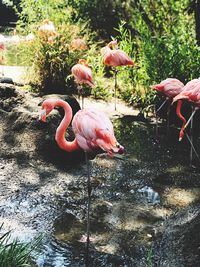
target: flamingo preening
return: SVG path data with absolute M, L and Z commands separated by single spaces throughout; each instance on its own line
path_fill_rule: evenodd
M 191 145 L 190 156 L 190 163 L 192 163 L 192 155 L 193 149 L 196 154 L 198 157 L 198 155 L 195 150 L 193 144 L 193 134 L 192 136 L 193 128 L 193 117 L 196 112 L 200 107 L 200 79 L 193 79 L 186 84 L 180 94 L 179 94 L 173 99 L 173 103 L 177 101 L 178 101 L 177 107 L 177 111 L 176 112 L 178 116 L 183 122 L 180 132 L 179 137 L 179 141 L 181 141 L 184 135 L 186 127 L 188 126 L 191 121 L 191 139 L 189 139 Z M 181 108 L 183 101 L 184 100 L 185 100 L 191 103 L 192 103 L 192 113 L 187 122 L 185 118 L 181 113 Z
M 114 67 L 115 86 L 114 87 L 115 107 L 115 111 L 116 109 L 116 100 L 117 82 L 117 72 L 116 67 L 121 66 L 128 66 L 128 65 L 132 66 L 134 65 L 134 61 L 123 51 L 119 49 L 118 48 L 117 40 L 115 40 L 110 42 L 107 45 L 101 49 L 101 53 L 103 57 L 103 62 L 104 64 L 109 66 Z
M 92 76 L 92 72 L 85 59 L 79 59 L 78 63 L 73 66 L 71 70 L 72 74 L 75 78 L 75 80 L 80 86 L 78 89 L 79 93 L 82 97 L 82 109 L 84 106 L 84 94 L 83 89 L 81 85 L 84 84 L 86 84 L 91 87 L 94 87 L 94 84 Z
M 158 84 L 152 86 L 152 88 L 159 92 L 163 94 L 166 98 L 164 101 L 156 111 L 156 115 L 158 113 L 165 104 L 167 101 L 171 102 L 173 98 L 177 95 L 183 90 L 184 84 L 179 80 L 175 78 L 168 78 L 162 81 Z M 169 129 L 169 119 L 170 105 L 169 105 L 167 115 L 168 115 L 167 128 L 167 132 Z M 157 122 L 157 120 L 155 121 Z M 157 125 L 157 123 L 155 124 Z M 156 117 L 157 119 L 157 116 Z M 157 130 L 157 127 L 156 128 Z
M 101 151 L 106 151 L 111 157 L 114 153 L 118 153 L 122 154 L 124 152 L 124 148 L 118 143 L 114 135 L 113 126 L 111 122 L 107 116 L 102 112 L 98 111 L 94 109 L 86 109 L 78 111 L 72 120 L 72 112 L 70 105 L 66 102 L 62 100 L 58 99 L 46 99 L 42 104 L 42 110 L 41 114 L 40 119 L 45 122 L 46 120 L 46 116 L 56 107 L 61 107 L 64 109 L 65 113 L 64 117 L 57 129 L 55 137 L 57 143 L 60 148 L 66 151 L 71 152 L 77 150 L 83 150 L 86 156 L 87 170 L 87 182 L 88 194 L 87 217 L 87 252 L 89 251 L 90 233 L 90 214 L 91 192 L 90 172 L 89 168 L 88 153 L 92 152 L 94 153 L 98 153 Z M 65 138 L 65 133 L 71 121 L 71 119 L 72 123 L 72 128 L 75 135 L 75 139 L 71 142 L 67 141 Z

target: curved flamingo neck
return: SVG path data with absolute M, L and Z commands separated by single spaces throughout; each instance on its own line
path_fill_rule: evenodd
M 186 123 L 186 119 L 185 118 L 181 113 L 182 100 L 178 100 L 176 111 L 177 116 L 181 119 L 183 123 L 180 131 L 179 137 L 179 141 L 181 141 L 184 135 L 184 127 Z
M 60 148 L 69 152 L 76 151 L 74 150 L 79 150 L 80 148 L 78 145 L 76 138 L 72 141 L 71 142 L 66 140 L 65 135 L 67 129 L 71 121 L 72 117 L 72 110 L 69 104 L 66 102 L 62 100 L 58 99 L 55 103 L 55 107 L 58 106 L 63 108 L 65 113 L 64 117 L 61 122 L 59 126 L 56 131 L 55 139 L 57 143 Z

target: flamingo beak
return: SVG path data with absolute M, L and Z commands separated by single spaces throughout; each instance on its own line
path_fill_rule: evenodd
M 44 121 L 42 122 L 46 122 L 46 117 L 47 113 L 46 115 L 46 109 L 42 109 L 40 115 L 39 116 L 39 120 Z
M 124 154 L 125 152 L 125 148 L 124 147 L 120 145 L 120 147 L 118 151 L 119 154 Z
M 116 148 L 113 148 L 112 151 L 114 153 L 123 154 L 125 151 L 124 147 L 117 143 L 117 144 Z

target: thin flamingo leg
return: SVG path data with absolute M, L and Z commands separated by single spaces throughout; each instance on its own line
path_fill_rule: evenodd
M 84 95 L 82 93 L 82 107 L 80 108 L 84 109 Z
M 192 144 L 193 144 L 193 116 L 191 119 L 191 125 L 190 134 L 191 144 Z M 193 150 L 191 145 L 190 149 L 190 166 L 192 166 L 193 156 Z
M 88 195 L 87 212 L 87 231 L 86 248 L 86 253 L 88 259 L 89 253 L 90 237 L 90 214 L 91 198 L 91 192 L 92 188 L 91 187 L 90 170 L 90 166 L 87 152 L 85 152 L 85 156 L 87 168 L 87 185 Z
M 170 112 L 170 106 L 169 104 L 167 111 L 167 136 L 169 136 L 170 120 L 169 118 Z
M 157 114 L 162 108 L 168 100 L 168 99 L 167 97 L 164 101 L 156 111 Z
M 82 86 L 80 84 L 78 87 L 79 101 L 81 108 L 82 110 L 84 107 L 84 91 Z
M 156 123 L 156 135 L 158 135 L 158 115 L 157 114 L 162 108 L 168 100 L 167 97 L 156 111 L 156 109 L 155 109 Z
M 193 107 L 193 111 L 190 117 L 184 127 L 185 130 L 188 125 L 189 125 L 190 121 L 191 121 L 192 124 L 193 117 L 197 110 L 196 108 L 194 109 Z
M 116 112 L 117 109 L 117 95 L 116 97 L 117 91 L 117 71 L 118 70 L 114 69 L 114 78 L 115 82 L 114 87 L 114 100 L 115 98 L 114 102 L 115 100 L 114 106 Z

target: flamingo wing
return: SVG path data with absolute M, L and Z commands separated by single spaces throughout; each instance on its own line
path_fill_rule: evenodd
M 94 86 L 94 84 L 92 78 L 92 72 L 90 68 L 81 64 L 77 64 L 72 67 L 71 71 L 75 78 L 76 78 L 77 82 L 81 83 L 85 83 L 89 85 L 90 86 Z
M 73 130 L 75 134 L 78 143 L 81 148 L 86 151 L 91 151 L 96 150 L 100 148 L 105 151 L 111 154 L 117 147 L 116 148 L 117 143 L 115 138 L 112 124 L 108 117 L 103 113 L 99 111 L 92 109 L 85 109 L 87 110 L 82 110 L 77 113 L 74 117 L 72 124 Z
M 134 63 L 132 59 L 123 51 L 119 49 L 115 50 L 107 49 L 105 50 L 104 51 L 104 56 L 103 61 L 105 65 L 108 65 L 113 67 L 122 66 L 130 65 L 134 65 Z
M 164 80 L 159 84 L 154 85 L 153 88 L 154 89 L 163 93 L 167 96 L 167 97 L 172 98 L 179 94 L 183 89 L 184 85 L 182 82 L 177 79 L 173 78 L 168 78 Z
M 195 101 L 196 96 L 197 98 L 196 93 L 197 95 L 200 87 L 200 79 L 193 79 L 184 86 L 180 94 L 179 94 L 175 97 L 173 99 L 173 103 L 177 101 L 183 99 L 181 100 Z

